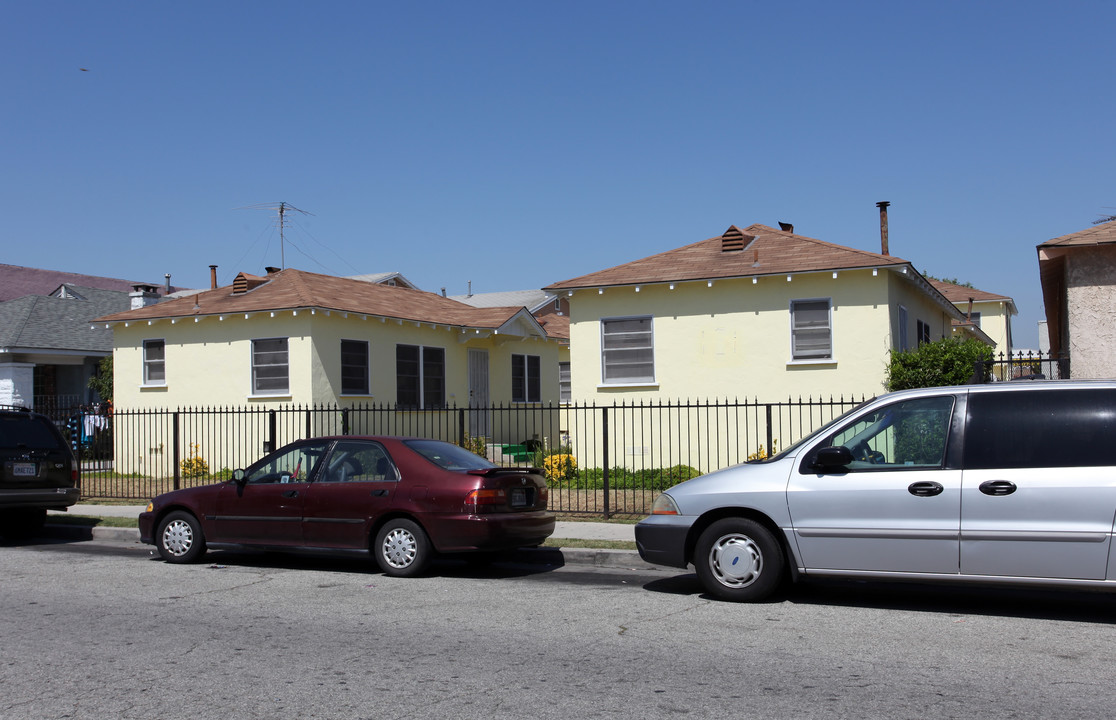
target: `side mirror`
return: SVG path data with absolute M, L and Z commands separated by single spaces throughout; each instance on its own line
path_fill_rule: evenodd
M 824 471 L 845 467 L 852 463 L 854 458 L 850 450 L 844 446 L 832 446 L 819 449 L 816 454 L 813 465 L 817 469 Z
M 232 478 L 238 485 L 242 486 L 246 483 L 247 479 L 246 472 L 242 469 L 235 469 L 232 474 Z

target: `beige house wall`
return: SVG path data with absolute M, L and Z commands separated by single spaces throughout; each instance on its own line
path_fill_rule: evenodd
M 930 323 L 933 340 L 948 334 L 950 316 L 911 281 L 889 271 L 862 270 L 819 273 L 750 279 L 693 282 L 632 287 L 577 290 L 571 300 L 571 351 L 573 400 L 580 402 L 633 402 L 687 399 L 754 398 L 770 403 L 798 397 L 828 397 L 832 395 L 873 395 L 881 393 L 901 302 L 907 306 L 912 343 L 917 318 Z M 602 384 L 601 319 L 653 316 L 655 383 L 628 386 Z M 832 361 L 794 361 L 791 355 L 791 300 L 830 299 L 833 352 Z
M 1076 247 L 1066 254 L 1065 276 L 1067 319 L 1071 376 L 1076 379 L 1116 378 L 1116 313 L 1112 312 L 1116 304 L 1116 247 L 1106 245 L 1094 247 Z

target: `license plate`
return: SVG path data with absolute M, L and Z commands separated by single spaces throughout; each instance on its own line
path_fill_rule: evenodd
M 37 467 L 35 463 L 13 463 L 12 468 L 12 474 L 16 477 L 35 477 L 37 474 Z
M 526 490 L 522 488 L 513 488 L 511 491 L 510 503 L 512 507 L 524 507 L 527 505 L 526 496 Z

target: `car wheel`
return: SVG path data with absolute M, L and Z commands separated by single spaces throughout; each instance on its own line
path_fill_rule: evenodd
M 400 518 L 391 520 L 384 524 L 377 534 L 374 546 L 374 554 L 378 565 L 385 574 L 396 577 L 412 577 L 421 573 L 429 562 L 432 551 L 429 540 L 421 527 L 416 523 L 410 520 Z
M 0 534 L 10 540 L 25 540 L 36 536 L 44 527 L 47 513 L 45 509 L 37 508 L 7 510 L 0 517 Z
M 203 533 L 198 521 L 192 514 L 182 511 L 176 511 L 167 515 L 160 524 L 156 536 L 156 545 L 162 558 L 171 563 L 188 563 L 199 559 L 205 552 L 205 542 Z
M 770 531 L 755 521 L 742 518 L 726 518 L 713 523 L 700 536 L 695 547 L 693 562 L 699 579 L 709 593 L 722 599 L 741 602 L 755 602 L 770 596 L 782 582 L 785 562 L 781 547 Z

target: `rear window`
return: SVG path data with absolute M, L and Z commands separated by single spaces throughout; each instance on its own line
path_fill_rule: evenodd
M 964 466 L 968 469 L 1116 466 L 1116 389 L 1076 389 L 1021 392 L 971 393 L 968 402 L 968 422 L 965 435 Z
M 433 440 L 406 440 L 404 444 L 427 460 L 444 469 L 454 471 L 462 471 L 486 469 L 498 466 L 485 459 L 458 446 L 445 442 Z
M 7 414 L 0 416 L 0 447 L 7 448 L 22 448 L 38 450 L 60 448 L 64 443 L 61 437 L 50 423 L 41 418 L 29 415 Z

